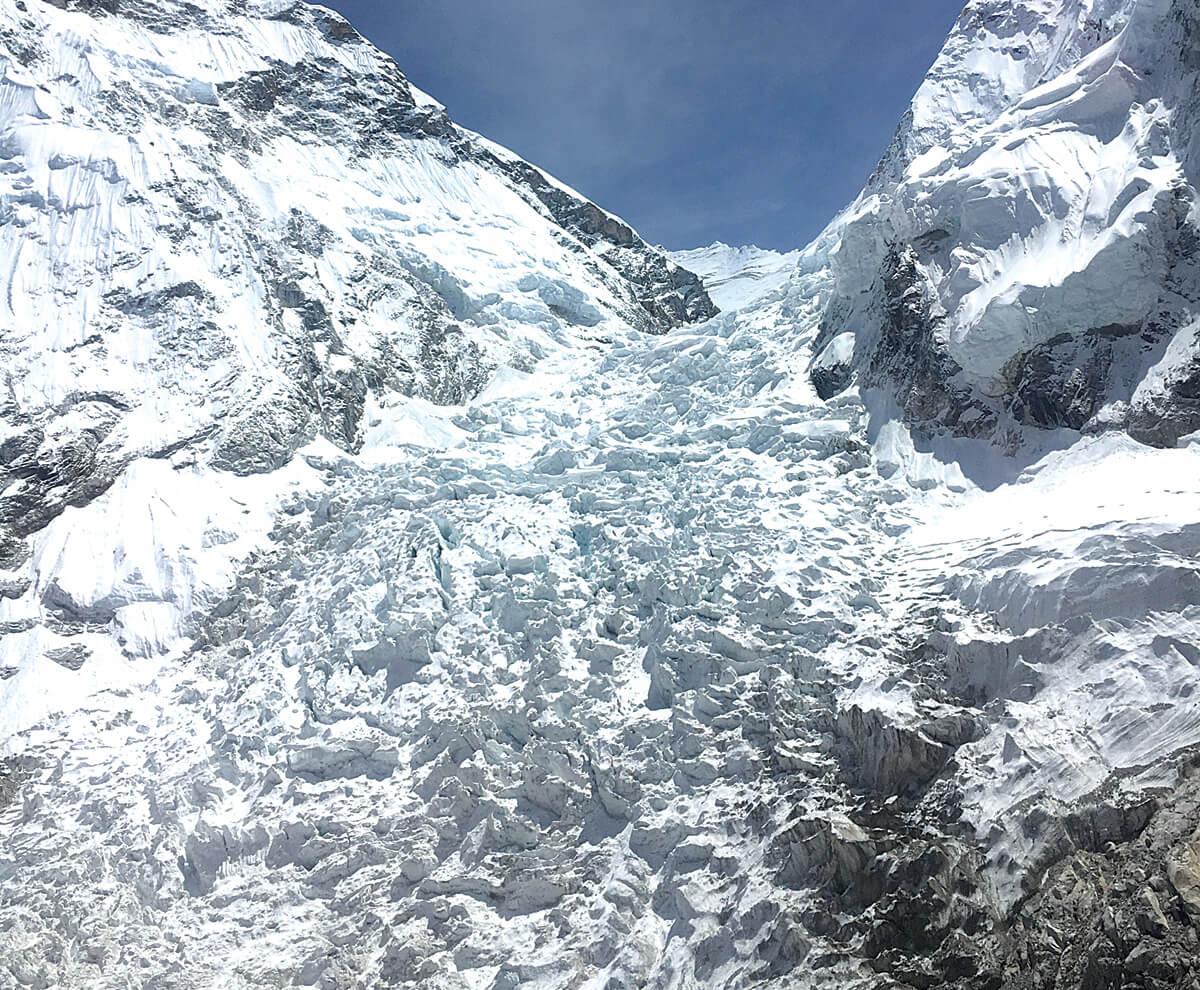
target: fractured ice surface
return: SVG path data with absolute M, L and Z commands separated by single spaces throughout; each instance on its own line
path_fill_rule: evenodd
M 335 14 L 298 3 L 1 7 L 0 244 L 7 246 L 10 398 L 0 409 L 0 552 L 0 987 L 410 986 L 426 988 L 1089 987 L 1135 974 L 1182 988 L 1194 974 L 1200 671 L 1200 457 L 1192 256 L 1197 10 L 1192 0 L 972 2 L 864 194 L 804 251 L 786 255 L 714 245 L 671 263 L 613 216 L 479 136 L 461 130 Z M 719 316 L 687 266 L 710 278 Z

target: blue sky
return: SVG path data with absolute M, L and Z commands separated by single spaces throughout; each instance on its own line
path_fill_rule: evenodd
M 377 45 L 394 56 L 410 80 L 446 105 L 455 120 L 510 148 L 634 224 L 646 239 L 676 249 L 718 241 L 787 249 L 805 244 L 862 187 L 962 7 L 963 0 L 751 0 L 375 0 L 326 0 Z

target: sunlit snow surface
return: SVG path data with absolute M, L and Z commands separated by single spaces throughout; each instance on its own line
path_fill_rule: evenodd
M 733 247 L 719 242 L 704 248 L 673 252 L 671 256 L 678 264 L 700 276 L 714 301 L 725 312 L 746 308 L 785 286 L 800 257 L 800 251 L 783 253 L 755 247 Z
M 807 338 L 800 298 L 660 341 L 628 338 L 602 357 L 578 356 L 503 382 L 469 408 L 377 410 L 379 438 L 354 459 L 332 449 L 309 451 L 272 536 L 240 574 L 225 618 L 197 617 L 200 647 L 182 662 L 165 662 L 153 682 L 104 694 L 9 746 L 47 768 L 4 815 L 7 862 L 22 874 L 4 901 L 6 955 L 64 985 L 108 985 L 98 974 L 176 969 L 194 983 L 253 986 L 291 974 L 344 973 L 357 980 L 490 987 L 507 971 L 523 986 L 564 986 L 585 973 L 600 987 L 616 972 L 638 987 L 670 972 L 714 975 L 695 954 L 696 937 L 770 940 L 774 916 L 803 907 L 806 894 L 775 885 L 769 849 L 799 805 L 817 809 L 835 799 L 834 763 L 813 711 L 849 703 L 881 707 L 900 720 L 925 710 L 884 645 L 919 626 L 913 598 L 945 603 L 968 673 L 1003 702 L 986 736 L 958 754 L 971 817 L 984 837 L 1017 801 L 1034 793 L 1068 801 L 1099 783 L 1111 768 L 1143 765 L 1200 738 L 1194 701 L 1196 600 L 1177 576 L 1194 573 L 1197 536 L 1187 509 L 1200 494 L 1200 451 L 1157 451 L 1102 437 L 1044 456 L 1007 481 L 980 469 L 986 491 L 957 469 L 933 486 L 945 464 L 894 441 L 886 480 L 869 452 L 866 410 L 854 395 L 823 405 L 801 375 Z M 1019 656 L 1021 638 L 1045 623 L 1067 623 L 1062 654 Z M 158 573 L 145 563 L 145 582 L 171 582 L 185 537 L 167 533 Z M 29 898 L 53 889 L 53 916 L 83 926 L 68 952 L 53 918 Z M 762 964 L 733 951 L 720 958 L 722 979 Z M 685 940 L 671 930 L 682 912 L 696 932 Z M 1000 887 L 1010 849 L 996 845 Z
M 1027 430 L 1016 451 L 909 431 L 882 391 L 818 399 L 807 375 L 826 306 L 847 282 L 857 244 L 866 264 L 901 209 L 865 199 L 769 286 L 720 260 L 736 311 L 658 339 L 625 327 L 603 281 L 484 173 L 448 188 L 432 154 L 380 177 L 388 189 L 423 183 L 413 217 L 366 216 L 336 175 L 325 184 L 331 220 L 430 238 L 502 299 L 488 301 L 505 332 L 538 335 L 562 300 L 577 321 L 461 406 L 371 392 L 357 454 L 316 439 L 280 470 L 242 479 L 185 458 L 135 458 L 106 495 L 64 513 L 33 537 L 21 596 L 0 598 L 3 745 L 22 786 L 0 817 L 0 986 L 123 987 L 412 986 L 440 988 L 853 987 L 861 971 L 800 966 L 810 946 L 793 941 L 815 891 L 788 869 L 796 823 L 819 822 L 850 843 L 862 832 L 848 815 L 847 746 L 865 763 L 882 759 L 880 738 L 848 738 L 839 714 L 863 710 L 920 736 L 937 719 L 967 714 L 980 728 L 947 772 L 987 858 L 986 879 L 1003 905 L 1040 851 L 1024 824 L 1034 807 L 1060 813 L 1121 770 L 1125 789 L 1170 781 L 1169 755 L 1199 741 L 1200 443 L 1153 451 L 1123 436 Z M 1125 225 L 1103 186 L 1097 194 L 1114 223 L 1046 277 L 1057 286 L 1146 232 L 1141 220 Z M 69 333 L 72 301 L 43 298 L 17 274 L 11 295 L 40 334 Z M 57 390 L 87 370 L 54 348 L 29 351 L 25 389 Z M 126 375 L 153 404 L 175 408 L 131 352 L 115 350 L 98 375 Z M 495 222 L 499 244 L 445 227 L 446 194 Z M 949 100 L 970 138 L 974 103 L 935 81 L 914 122 Z M 1113 159 L 1123 182 L 1131 144 L 1044 135 Z M 904 181 L 936 198 L 939 157 L 923 150 Z M 1003 352 L 1012 335 L 981 335 L 987 321 L 961 324 L 964 361 L 989 339 Z M 58 232 L 75 251 L 121 223 L 80 210 L 96 228 Z M 987 248 L 990 286 L 1010 272 L 1001 243 Z M 284 24 L 260 44 L 285 56 L 294 37 Z M 189 61 L 235 57 L 212 37 Z M 48 97 L 8 85 L 28 116 Z M 974 47 L 959 53 L 970 67 L 999 55 Z M 562 282 L 520 280 L 563 264 Z M 210 75 L 179 82 L 201 100 Z M 1035 83 L 1022 73 L 1004 83 L 1018 95 Z M 1031 159 L 1015 152 L 1003 165 L 1022 174 Z M 322 275 L 340 286 L 345 266 L 332 261 Z M 45 610 L 74 617 L 50 631 Z M 239 345 L 269 352 L 270 336 Z
M 463 434 L 429 415 L 433 405 L 473 394 L 494 375 L 516 375 L 555 351 L 598 345 L 633 324 L 656 330 L 622 272 L 658 259 L 669 282 L 695 281 L 618 229 L 622 245 L 572 235 L 528 188 L 487 162 L 516 156 L 438 116 L 438 104 L 410 86 L 393 64 L 328 11 L 282 3 L 134 6 L 119 17 L 41 4 L 0 9 L 0 326 L 6 397 L 0 407 L 0 558 L 10 550 L 6 525 L 34 534 L 29 549 L 0 564 L 0 619 L 10 631 L 1 648 L 0 734 L 18 731 L 98 685 L 137 676 L 128 663 L 162 657 L 187 640 L 182 622 L 230 572 L 269 527 L 279 498 L 304 483 L 302 467 L 269 473 L 316 436 L 383 462 L 398 445 L 444 446 Z M 90 657 L 78 677 L 44 676 L 47 650 L 69 668 Z M 400 119 L 387 129 L 372 118 L 372 102 Z M 52 619 L 67 625 L 70 645 L 43 628 Z M 526 166 L 532 179 L 575 194 Z M 230 473 L 267 472 L 255 482 Z

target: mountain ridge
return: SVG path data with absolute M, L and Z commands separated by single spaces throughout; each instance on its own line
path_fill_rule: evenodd
M 745 308 L 784 285 L 801 257 L 799 251 L 781 252 L 750 246 L 733 247 L 717 242 L 705 248 L 671 252 L 670 256 L 679 264 L 686 268 L 691 265 L 723 310 L 733 310 Z

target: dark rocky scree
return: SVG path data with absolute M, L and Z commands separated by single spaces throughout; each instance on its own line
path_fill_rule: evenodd
M 912 617 L 919 632 L 894 637 L 917 698 L 937 704 L 944 714 L 917 725 L 899 725 L 854 707 L 828 713 L 823 729 L 834 738 L 844 815 L 798 815 L 774 847 L 781 886 L 818 887 L 822 906 L 803 915 L 804 930 L 838 948 L 808 957 L 814 967 L 861 959 L 880 976 L 863 984 L 875 990 L 1191 990 L 1200 984 L 1200 751 L 1186 749 L 1172 759 L 1179 783 L 1126 795 L 1121 782 L 1141 768 L 1116 774 L 1069 810 L 1030 805 L 1021 828 L 1043 850 L 1023 882 L 1024 895 L 1011 907 L 1000 911 L 986 878 L 989 865 L 973 831 L 962 820 L 961 796 L 953 785 L 955 750 L 979 738 L 1004 699 L 1023 700 L 1038 690 L 1035 672 L 1018 664 L 994 684 L 976 681 L 979 643 L 954 647 L 955 620 L 935 610 Z M 1007 646 L 1013 655 L 1052 657 L 1072 640 L 1065 629 L 1051 625 Z
M 1200 987 L 1200 773 L 1197 754 L 1193 753 L 1180 785 L 1128 810 L 1102 803 L 1082 809 L 1068 818 L 1061 840 L 1061 858 L 1047 870 L 1033 893 L 1011 917 L 1006 937 L 1005 990 L 1039 990 L 1043 988 L 1190 990 Z
M 862 958 L 880 976 L 861 985 L 877 990 L 1191 990 L 1200 984 L 1200 755 L 1182 755 L 1183 782 L 1130 804 L 1116 803 L 1110 795 L 1118 780 L 1108 783 L 1064 818 L 1031 816 L 1027 827 L 1050 837 L 1043 868 L 1026 879 L 1027 895 L 1008 912 L 998 915 L 982 877 L 986 865 L 972 834 L 961 824 L 958 798 L 939 769 L 973 733 L 969 718 L 911 731 L 863 724 L 862 713 L 853 710 L 838 717 L 856 753 L 842 759 L 848 816 L 798 816 L 781 835 L 772 853 L 781 866 L 776 879 L 783 887 L 818 887 L 821 903 L 799 918 L 808 965 L 816 969 Z

